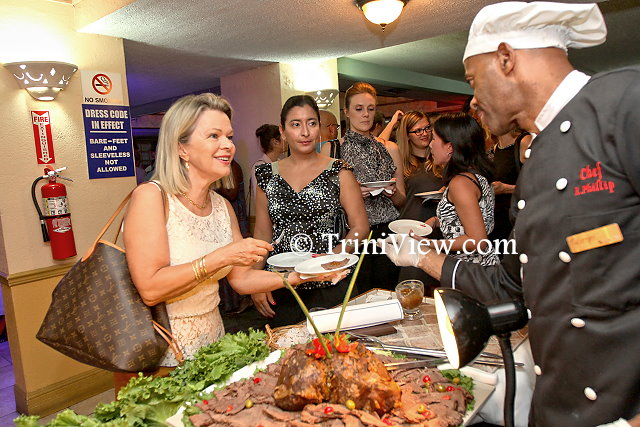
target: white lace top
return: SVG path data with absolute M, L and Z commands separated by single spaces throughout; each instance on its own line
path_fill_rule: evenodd
M 188 210 L 175 196 L 168 194 L 169 210 L 166 227 L 169 241 L 170 265 L 178 265 L 190 262 L 232 242 L 231 224 L 228 211 L 222 196 L 212 191 L 210 197 L 213 212 L 207 216 L 201 217 Z M 218 289 L 218 280 L 227 275 L 231 269 L 230 265 L 222 269 L 187 293 L 166 302 L 172 333 L 186 359 L 192 358 L 199 348 L 218 340 L 224 333 L 224 328 L 218 307 L 220 300 Z M 178 364 L 172 351 L 168 349 L 160 363 L 160 366 L 174 366 Z

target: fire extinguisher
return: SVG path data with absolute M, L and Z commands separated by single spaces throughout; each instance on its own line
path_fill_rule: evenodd
M 50 241 L 53 259 L 61 260 L 77 255 L 67 199 L 67 194 L 65 185 L 55 181 L 59 178 L 70 181 L 74 180 L 60 176 L 60 172 L 67 168 L 52 169 L 47 166 L 44 170 L 44 175 L 39 177 L 33 182 L 31 190 L 32 199 L 36 208 L 40 220 L 43 238 L 44 242 Z M 35 193 L 36 186 L 39 181 L 44 179 L 48 179 L 48 183 L 42 186 L 41 190 L 44 212 L 43 214 L 37 201 Z

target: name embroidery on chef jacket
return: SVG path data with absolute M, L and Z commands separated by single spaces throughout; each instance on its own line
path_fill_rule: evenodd
M 602 173 L 601 162 L 596 162 L 593 167 L 588 164 L 580 170 L 579 177 L 581 181 L 595 180 L 596 181 L 586 182 L 574 187 L 574 196 L 580 196 L 589 193 L 604 191 L 611 193 L 615 193 L 615 182 L 610 180 L 605 180 Z

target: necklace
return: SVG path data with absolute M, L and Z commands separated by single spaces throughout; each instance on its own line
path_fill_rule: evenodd
M 204 209 L 207 206 L 209 198 L 205 198 L 204 203 L 201 205 L 193 201 L 186 193 L 182 192 L 179 193 L 188 201 L 193 205 L 200 209 Z

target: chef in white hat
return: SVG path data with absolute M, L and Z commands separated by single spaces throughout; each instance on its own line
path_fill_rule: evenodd
M 387 255 L 398 265 L 416 265 L 440 280 L 443 287 L 455 287 L 487 303 L 522 298 L 530 310 L 529 335 L 537 377 L 528 424 L 535 426 L 589 427 L 613 423 L 617 426 L 640 426 L 640 157 L 640 66 L 605 72 L 591 77 L 574 69 L 567 57 L 567 48 L 583 48 L 604 43 L 606 35 L 605 21 L 596 4 L 568 4 L 545 2 L 505 2 L 487 6 L 478 13 L 471 27 L 464 56 L 465 76 L 474 90 L 474 103 L 482 120 L 495 135 L 505 134 L 516 125 L 537 135 L 525 155 L 528 159 L 522 169 L 512 201 L 516 218 L 512 234 L 517 244 L 517 253 L 505 255 L 502 265 L 489 267 L 466 263 L 433 251 L 412 253 L 408 244 L 398 248 L 389 241 L 384 242 Z

